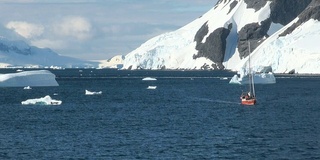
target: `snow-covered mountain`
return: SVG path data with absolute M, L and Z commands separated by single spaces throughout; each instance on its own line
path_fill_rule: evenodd
M 88 67 L 98 67 L 98 62 L 91 62 L 77 59 L 69 57 L 59 55 L 51 50 L 47 49 L 38 48 L 33 46 L 30 46 L 23 41 L 11 41 L 3 37 L 0 37 L 0 68 L 13 67 L 34 67 L 38 68 L 49 67 L 53 67 L 72 68 L 77 67 L 81 68 Z
M 248 58 L 249 52 L 248 44 L 250 43 L 252 67 L 271 66 L 276 73 L 288 73 L 294 71 L 300 73 L 320 73 L 320 46 L 316 44 L 320 36 L 320 0 L 220 0 L 213 8 L 202 16 L 178 30 L 160 35 L 149 40 L 133 51 L 127 54 L 124 60 L 124 69 L 225 69 L 238 70 L 246 64 Z

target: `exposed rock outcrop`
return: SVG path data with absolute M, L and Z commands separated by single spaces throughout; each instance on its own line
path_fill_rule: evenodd
M 253 23 L 245 25 L 239 32 L 238 47 L 239 55 L 241 59 L 244 58 L 249 55 L 249 51 L 248 44 L 250 41 L 250 50 L 252 51 L 262 43 L 265 37 L 268 37 L 267 33 L 269 29 L 271 23 L 270 19 L 268 19 L 266 20 L 261 22 L 261 24 L 257 23 Z
M 205 57 L 211 60 L 216 63 L 216 66 L 213 66 L 213 68 L 221 69 L 225 69 L 224 68 L 222 64 L 224 58 L 226 47 L 226 40 L 229 34 L 232 27 L 232 24 L 229 25 L 228 29 L 224 28 L 218 28 L 207 37 L 205 43 L 202 43 L 205 34 L 203 34 L 208 32 L 208 28 L 206 24 L 206 22 L 200 29 L 196 35 L 195 40 L 197 42 L 196 49 L 199 50 L 197 54 L 192 57 L 195 59 L 201 57 Z
M 312 0 L 273 0 L 270 6 L 271 13 L 269 18 L 265 20 L 260 23 L 253 23 L 245 25 L 238 33 L 238 41 L 237 48 L 238 46 L 239 55 L 241 59 L 246 57 L 249 53 L 248 42 L 250 42 L 252 51 L 256 48 L 269 36 L 268 33 L 271 23 L 278 23 L 284 25 L 288 24 L 290 22 L 295 18 L 309 5 Z M 197 42 L 196 50 L 198 50 L 198 54 L 193 57 L 195 58 L 204 57 L 208 58 L 220 66 L 217 68 L 225 68 L 221 66 L 222 64 L 226 46 L 226 39 L 230 31 L 230 25 L 227 30 L 226 28 L 219 28 L 212 32 L 213 33 L 208 33 L 208 28 L 205 23 L 199 30 L 195 37 L 195 41 Z M 248 8 L 252 8 L 258 11 L 267 4 L 267 0 L 244 0 Z M 307 12 L 305 16 L 299 18 L 305 19 L 309 19 L 308 15 L 309 16 L 313 16 L 319 18 L 320 9 L 309 9 L 313 11 L 304 11 Z M 237 0 L 230 3 L 230 9 L 228 15 L 237 4 Z M 201 42 L 206 34 L 210 34 L 207 39 L 205 43 L 201 43 Z M 314 1 L 311 6 L 318 6 L 319 1 L 315 0 Z M 226 0 L 220 0 L 217 4 L 221 3 L 226 2 Z M 295 29 L 292 26 L 291 31 Z M 290 32 L 289 28 L 287 32 Z M 298 26 L 299 24 L 295 25 Z
M 273 0 L 273 1 L 270 6 L 271 8 L 271 16 L 270 16 L 273 23 L 279 23 L 283 25 L 285 25 L 292 21 L 294 19 L 309 5 L 312 0 Z
M 266 0 L 244 0 L 247 5 L 248 8 L 252 8 L 256 10 L 254 11 L 258 11 L 259 10 L 266 5 Z
M 307 8 L 298 16 L 299 18 L 299 20 L 283 32 L 280 36 L 284 36 L 291 33 L 294 30 L 303 23 L 304 23 L 310 19 L 314 19 L 320 21 L 320 1 L 318 0 L 313 0 Z

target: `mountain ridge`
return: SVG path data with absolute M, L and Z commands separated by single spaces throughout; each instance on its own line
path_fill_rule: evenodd
M 71 68 L 80 67 L 78 68 L 95 67 L 99 64 L 96 62 L 87 61 L 74 58 L 60 55 L 48 48 L 39 48 L 34 46 L 30 46 L 22 40 L 16 41 L 12 41 L 7 39 L 3 37 L 0 37 L 0 64 L 1 68 L 14 67 L 28 67 L 37 68 L 54 67 Z

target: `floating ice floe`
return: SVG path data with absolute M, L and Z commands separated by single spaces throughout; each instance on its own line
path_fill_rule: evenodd
M 62 101 L 58 100 L 56 100 L 52 99 L 48 94 L 47 96 L 40 98 L 33 99 L 29 99 L 25 101 L 22 101 L 21 104 L 24 105 L 61 105 L 62 103 Z
M 36 70 L 34 71 L 23 71 L 16 73 L 0 74 L 0 87 L 16 87 L 35 86 L 59 86 L 59 85 L 55 79 L 55 75 L 49 71 L 47 70 Z
M 253 78 L 255 84 L 272 84 L 276 83 L 276 79 L 272 71 L 272 68 L 270 67 L 264 67 L 260 72 L 256 72 L 252 74 Z M 234 75 L 231 79 L 229 83 L 232 84 L 248 84 L 249 82 L 249 77 L 248 79 L 249 74 L 248 71 L 243 68 L 240 72 L 240 76 L 236 75 Z
M 276 83 L 276 80 L 273 74 L 271 73 L 254 73 L 253 75 L 253 79 L 255 84 L 272 84 Z M 238 75 L 234 75 L 231 79 L 229 83 L 232 84 L 248 84 L 249 82 L 249 80 L 248 75 L 246 75 L 242 77 L 238 77 Z
M 156 89 L 158 87 L 156 86 L 148 86 L 147 89 Z
M 141 80 L 146 81 L 154 81 L 158 79 L 150 77 L 146 77 Z
M 25 86 L 27 87 L 22 88 L 26 90 L 32 89 L 30 86 Z
M 85 90 L 85 95 L 98 95 L 102 94 L 102 91 L 97 92 L 93 92 L 91 91 Z

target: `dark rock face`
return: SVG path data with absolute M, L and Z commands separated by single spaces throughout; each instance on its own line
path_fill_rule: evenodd
M 318 0 L 314 0 L 298 17 L 299 17 L 299 20 L 282 33 L 281 32 L 280 36 L 286 36 L 288 34 L 292 33 L 297 27 L 306 22 L 310 19 L 314 19 L 320 21 L 320 1 Z
M 198 31 L 195 36 L 194 41 L 198 42 L 196 43 L 201 43 L 202 39 L 203 41 L 204 36 L 208 34 L 209 30 L 208 29 L 207 21 L 206 23 L 204 23 L 200 29 Z
M 238 50 L 240 54 L 241 55 L 239 55 L 241 59 L 244 58 L 249 55 L 249 51 L 248 44 L 250 41 L 250 48 L 251 52 L 256 48 L 257 48 L 260 43 L 262 43 L 264 38 L 268 36 L 267 33 L 271 23 L 270 19 L 268 19 L 266 20 L 261 22 L 261 26 L 257 23 L 253 23 L 245 25 L 239 32 L 238 46 Z
M 312 0 L 271 0 L 272 2 L 270 6 L 271 10 L 271 18 L 272 22 L 277 23 L 281 23 L 279 24 L 285 25 L 292 21 L 295 18 L 309 5 Z M 248 8 L 252 8 L 256 11 L 260 10 L 260 9 L 266 5 L 267 1 L 271 1 L 269 0 L 244 0 L 247 5 Z
M 229 14 L 234 8 L 238 3 L 238 1 L 234 1 L 230 4 L 230 8 L 227 14 Z
M 259 10 L 266 5 L 266 0 L 244 0 L 247 5 L 248 8 L 252 8 L 256 10 L 254 11 L 258 11 Z
M 205 23 L 201 28 L 196 35 L 195 40 L 197 43 L 196 48 L 199 52 L 193 56 L 194 59 L 202 57 L 205 57 L 211 60 L 216 63 L 216 66 L 212 66 L 215 68 L 219 69 L 223 69 L 224 68 L 222 64 L 224 58 L 226 47 L 226 39 L 228 36 L 232 27 L 232 25 L 229 26 L 228 29 L 224 28 L 218 28 L 207 37 L 205 43 L 201 43 L 204 37 L 204 33 L 208 32 L 208 27 Z
M 295 74 L 295 69 L 291 69 L 293 70 L 289 71 L 288 75 L 289 74 Z
M 292 21 L 294 19 L 309 5 L 312 0 L 273 0 L 273 1 L 270 6 L 271 8 L 271 16 L 272 22 L 277 23 L 281 23 L 279 24 L 285 25 Z

